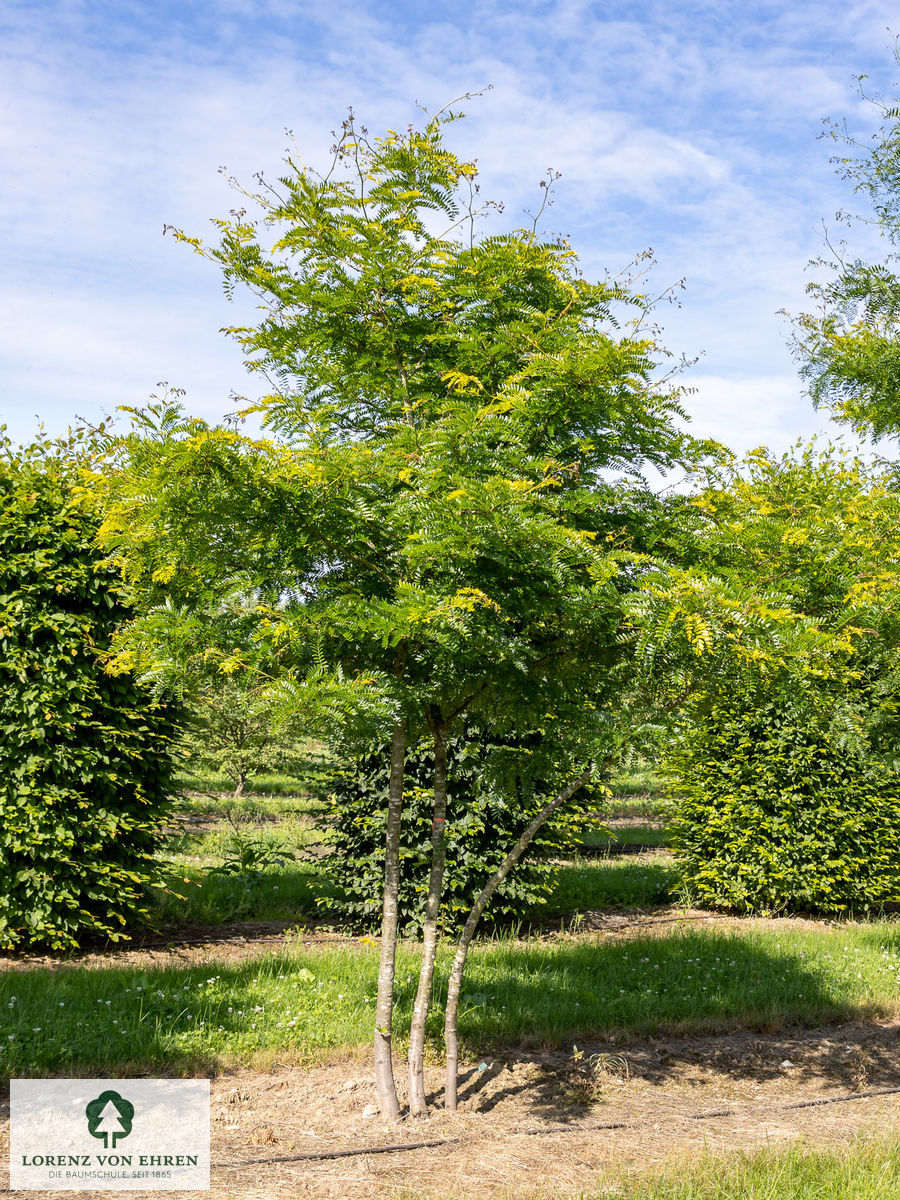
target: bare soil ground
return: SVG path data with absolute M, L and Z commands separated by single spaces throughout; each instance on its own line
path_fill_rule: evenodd
M 397 1197 L 526 1200 L 615 1191 L 615 1179 L 624 1168 L 648 1170 L 701 1149 L 744 1149 L 803 1138 L 814 1145 L 841 1144 L 857 1132 L 895 1132 L 900 1111 L 900 1023 L 850 1023 L 821 1029 L 679 1038 L 667 1037 L 581 1046 L 577 1060 L 571 1050 L 527 1053 L 513 1050 L 462 1067 L 460 1112 L 446 1115 L 440 1107 L 441 1070 L 429 1068 L 432 1119 L 389 1128 L 373 1115 L 374 1087 L 366 1059 L 350 1059 L 313 1069 L 275 1067 L 269 1072 L 227 1072 L 212 1081 L 212 1195 L 247 1200 L 274 1197 L 338 1200 Z M 177 943 L 82 957 L 90 963 L 205 961 L 250 957 L 285 943 L 285 931 L 271 923 L 244 923 L 203 942 L 199 931 Z M 733 925 L 736 920 L 676 909 L 653 913 L 592 913 L 589 925 L 617 938 L 667 931 L 674 920 Z M 8 1156 L 8 1104 L 0 1108 L 0 1163 Z M 33 959 L 3 963 L 7 969 L 27 969 L 47 962 Z M 109 1193 L 30 1193 L 97 1200 Z M 780 920 L 779 927 L 808 927 L 822 922 Z M 302 940 L 330 940 L 339 936 L 325 932 L 304 936 Z M 335 1158 L 301 1158 L 345 1151 L 353 1153 Z M 383 1151 L 424 1141 L 441 1144 Z M 597 1067 L 589 1077 L 587 1065 L 596 1054 Z M 897 1094 L 866 1095 L 897 1087 Z M 0 1190 L 9 1185 L 5 1171 L 0 1176 Z M 173 1193 L 141 1193 L 161 1199 Z
M 545 1198 L 607 1191 L 622 1168 L 649 1170 L 698 1149 L 744 1149 L 803 1138 L 811 1144 L 844 1143 L 857 1132 L 890 1132 L 900 1116 L 900 1094 L 865 1095 L 900 1086 L 900 1025 L 849 1025 L 770 1036 L 747 1034 L 700 1038 L 661 1038 L 615 1046 L 599 1043 L 581 1047 L 585 1055 L 608 1054 L 608 1071 L 596 1072 L 593 1095 L 585 1094 L 582 1070 L 569 1053 L 509 1054 L 464 1066 L 460 1112 L 446 1115 L 438 1106 L 442 1072 L 436 1066 L 427 1073 L 435 1107 L 431 1119 L 390 1128 L 369 1113 L 375 1097 L 371 1075 L 361 1061 L 351 1061 L 311 1070 L 280 1068 L 265 1073 L 237 1072 L 212 1080 L 212 1195 L 253 1200 L 264 1197 L 302 1197 L 311 1200 L 361 1200 L 410 1194 L 424 1198 Z M 8 1148 L 8 1104 L 1 1111 L 0 1155 Z M 33 1193 L 98 1199 L 110 1193 Z M 423 1142 L 444 1143 L 384 1153 L 382 1149 Z M 299 1156 L 344 1152 L 351 1155 L 310 1160 Z M 834 1103 L 789 1107 L 823 1099 Z M 142 1193 L 161 1199 L 171 1193 Z

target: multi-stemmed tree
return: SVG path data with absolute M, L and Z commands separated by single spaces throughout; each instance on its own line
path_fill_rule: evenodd
M 290 157 L 282 179 L 251 196 L 254 219 L 243 209 L 221 222 L 218 246 L 176 235 L 222 268 L 227 290 L 243 284 L 258 296 L 265 313 L 256 326 L 231 330 L 273 390 L 253 407 L 271 436 L 253 439 L 185 417 L 166 402 L 136 416 L 135 432 L 121 443 L 103 535 L 146 613 L 120 641 L 121 663 L 163 676 L 204 649 L 204 623 L 226 578 L 255 604 L 255 633 L 228 663 L 249 670 L 264 662 L 272 702 L 342 731 L 343 740 L 385 738 L 391 762 L 375 1051 L 377 1098 L 387 1119 L 400 1115 L 390 1052 L 405 748 L 427 738 L 434 755 L 432 846 L 419 985 L 410 1035 L 409 1100 L 412 1114 L 425 1113 L 423 1053 L 437 942 L 447 822 L 454 814 L 446 783 L 446 740 L 467 714 L 510 733 L 541 730 L 557 788 L 547 799 L 545 817 L 570 798 L 620 738 L 624 706 L 622 597 L 635 587 L 635 566 L 666 513 L 637 474 L 646 462 L 663 469 L 694 460 L 700 447 L 677 429 L 677 389 L 654 381 L 656 346 L 643 328 L 649 302 L 618 283 L 584 281 L 565 239 L 542 240 L 534 227 L 478 238 L 475 169 L 444 145 L 447 111 L 416 128 L 374 139 L 351 117 L 345 122 L 324 178 Z M 468 945 L 484 903 L 522 851 L 518 845 L 497 847 L 497 876 L 487 883 L 460 943 L 448 1010 L 448 1039 L 455 1068 L 455 1007 Z

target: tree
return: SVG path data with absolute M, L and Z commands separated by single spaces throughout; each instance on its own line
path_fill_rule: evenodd
M 99 517 L 84 481 L 90 464 L 90 445 L 75 438 L 64 444 L 42 442 L 16 450 L 7 439 L 0 440 L 0 947 L 8 950 L 42 944 L 61 949 L 77 948 L 86 937 L 122 939 L 127 923 L 145 910 L 144 884 L 155 875 L 151 859 L 171 804 L 173 766 L 171 752 L 178 714 L 171 703 L 159 702 L 128 673 L 113 679 L 103 671 L 103 658 L 116 627 L 130 615 L 117 573 L 105 567 L 94 543 Z
M 549 817 L 608 755 L 625 650 L 621 637 L 622 595 L 634 589 L 640 543 L 666 515 L 639 477 L 644 462 L 666 469 L 696 459 L 700 447 L 677 429 L 678 389 L 657 379 L 654 339 L 642 328 L 651 303 L 619 282 L 587 283 L 565 239 L 542 241 L 533 228 L 477 239 L 476 169 L 444 146 L 443 129 L 456 115 L 441 111 L 420 129 L 372 140 L 351 114 L 335 144 L 332 168 L 322 179 L 290 157 L 282 179 L 248 198 L 261 215 L 252 221 L 243 208 L 218 224 L 222 241 L 213 249 L 179 232 L 178 236 L 221 267 L 228 290 L 241 283 L 257 294 L 266 313 L 257 326 L 231 331 L 276 389 L 253 407 L 275 438 L 254 440 L 189 419 L 165 401 L 135 415 L 136 432 L 123 442 L 104 534 L 147 613 L 120 641 L 121 664 L 164 676 L 185 663 L 173 645 L 204 646 L 203 622 L 224 577 L 255 597 L 257 643 L 279 671 L 267 694 L 282 708 L 338 732 L 349 748 L 382 738 L 391 745 L 380 973 L 375 1032 L 376 1079 L 380 1109 L 390 1119 L 399 1115 L 390 1051 L 400 829 L 406 747 L 427 739 L 433 753 L 432 845 L 419 984 L 410 1036 L 410 1110 L 424 1113 L 424 1033 L 432 985 L 445 856 L 447 740 L 469 712 L 501 731 L 543 730 L 562 782 L 545 807 Z M 508 871 L 522 850 L 497 848 L 498 870 Z M 622 332 L 615 311 L 634 316 Z
M 249 780 L 264 772 L 298 773 L 308 765 L 308 751 L 295 731 L 284 728 L 273 720 L 271 708 L 256 687 L 250 686 L 244 674 L 226 676 L 211 673 L 205 682 L 200 682 L 186 707 L 185 734 L 180 744 L 187 770 L 205 769 L 223 773 L 233 782 L 235 798 L 241 797 Z
M 837 420 L 848 423 L 859 436 L 880 437 L 900 433 L 900 278 L 893 267 L 898 255 L 892 250 L 880 264 L 845 258 L 846 248 L 839 244 L 831 258 L 820 258 L 813 265 L 828 272 L 831 278 L 810 284 L 807 291 L 818 302 L 815 312 L 801 314 L 795 321 L 795 347 L 814 402 L 829 408 Z M 874 145 L 857 141 L 844 124 L 828 123 L 828 136 L 846 149 L 832 160 L 857 193 L 870 203 L 872 216 L 856 218 L 873 224 L 892 248 L 900 244 L 900 110 L 895 104 L 866 96 L 863 74 L 858 80 L 860 93 L 868 99 L 880 117 L 880 129 L 873 135 Z M 894 60 L 900 63 L 900 53 L 895 45 Z

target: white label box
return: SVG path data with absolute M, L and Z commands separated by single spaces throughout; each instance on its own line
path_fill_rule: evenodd
M 99 1190 L 116 1191 L 209 1189 L 210 1170 L 210 1115 L 209 1080 L 87 1079 L 11 1079 L 10 1182 L 11 1190 Z

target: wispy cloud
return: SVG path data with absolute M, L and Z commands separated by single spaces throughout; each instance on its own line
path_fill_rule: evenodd
M 8 0 L 0 30 L 0 218 L 6 231 L 0 303 L 3 318 L 0 414 L 19 436 L 29 436 L 37 411 L 52 429 L 116 403 L 141 403 L 161 377 L 188 388 L 191 408 L 211 417 L 230 409 L 229 391 L 254 388 L 218 327 L 253 314 L 249 300 L 229 311 L 212 268 L 160 234 L 167 222 L 201 233 L 235 202 L 217 172 L 222 164 L 247 181 L 258 169 L 277 174 L 289 125 L 308 160 L 324 164 L 332 130 L 351 103 L 375 130 L 417 119 L 415 100 L 432 108 L 491 82 L 493 90 L 466 105 L 470 117 L 449 132 L 453 143 L 479 159 L 484 195 L 506 200 L 505 224 L 517 224 L 538 201 L 537 182 L 551 165 L 563 174 L 547 224 L 571 235 L 588 274 L 619 269 L 648 244 L 658 256 L 658 286 L 688 277 L 681 308 L 661 311 L 666 340 L 675 351 L 705 352 L 693 407 L 697 431 L 740 443 L 751 435 L 740 422 L 749 411 L 769 442 L 784 444 L 822 424 L 803 397 L 784 345 L 786 327 L 776 310 L 802 305 L 805 261 L 821 249 L 820 221 L 848 199 L 816 138 L 823 115 L 845 115 L 860 132 L 873 118 L 854 91 L 851 74 L 869 70 L 877 87 L 891 84 L 887 4 L 702 2 L 603 5 L 589 0 L 476 0 L 464 10 L 443 0 L 428 7 L 344 0 L 215 0 L 202 6 L 148 5 L 141 0 Z

